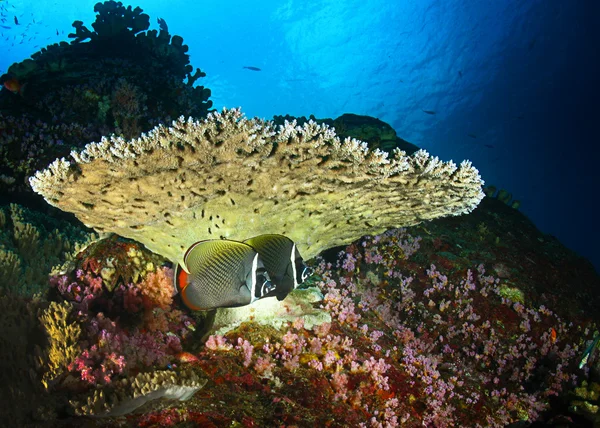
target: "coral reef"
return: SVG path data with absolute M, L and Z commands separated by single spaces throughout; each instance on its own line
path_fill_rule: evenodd
M 30 296 L 36 293 L 45 293 L 48 289 L 48 277 L 53 267 L 63 263 L 71 257 L 73 253 L 93 236 L 65 221 L 61 221 L 42 215 L 16 204 L 11 204 L 7 206 L 0 206 L 0 290 L 4 294 Z
M 540 295 L 535 291 L 544 278 L 520 275 L 510 258 L 517 254 L 508 244 L 499 248 L 498 260 L 510 274 L 510 280 L 487 273 L 484 265 L 473 266 L 464 253 L 486 250 L 485 244 L 468 247 L 457 244 L 477 230 L 475 224 L 504 205 L 492 199 L 493 211 L 488 208 L 475 219 L 467 217 L 435 222 L 409 230 L 426 232 L 419 238 L 405 230 L 393 230 L 378 236 L 366 237 L 341 251 L 334 266 L 323 260 L 318 273 L 325 298 L 320 307 L 331 314 L 332 321 L 307 330 L 300 319 L 278 329 L 250 322 L 224 335 L 211 335 L 199 357 L 199 363 L 213 381 L 181 418 L 234 421 L 262 426 L 279 422 L 298 425 L 365 426 L 501 426 L 519 422 L 571 420 L 581 422 L 573 413 L 566 414 L 565 392 L 573 389 L 585 373 L 578 370 L 579 358 L 592 334 L 594 324 L 580 312 L 567 310 L 577 301 L 582 305 L 581 294 L 569 293 L 561 303 L 554 300 L 552 286 Z M 194 410 L 215 402 L 237 400 L 235 410 L 223 405 L 198 415 Z M 456 235 L 444 238 L 456 251 L 443 250 L 436 242 L 441 231 L 460 230 Z M 167 411 L 157 411 L 142 419 L 168 422 L 171 417 Z M 517 211 L 504 206 L 510 214 L 502 218 L 523 221 Z M 519 293 L 504 293 L 506 283 L 518 284 Z M 592 289 L 598 282 L 597 275 L 592 282 L 581 277 L 578 281 Z M 492 234 L 500 232 L 492 222 L 487 224 Z M 423 269 L 424 260 L 434 260 L 436 264 Z M 538 236 L 530 236 L 526 242 L 540 241 Z M 463 223 L 460 229 L 451 223 Z M 514 295 L 523 301 L 510 300 Z
M 395 229 L 325 252 L 315 275 L 307 281 L 308 288 L 295 290 L 282 302 L 271 299 L 287 312 L 276 324 L 270 317 L 277 308 L 246 307 L 235 319 L 218 313 L 204 321 L 192 319 L 172 294 L 172 272 L 162 259 L 135 242 L 113 236 L 89 244 L 51 277 L 50 303 L 3 297 L 0 302 L 2 377 L 11 388 L 2 389 L 2 399 L 16 406 L 20 400 L 29 400 L 14 418 L 20 424 L 42 423 L 46 426 L 174 426 L 178 424 L 268 426 L 279 424 L 302 426 L 504 426 L 508 424 L 537 422 L 582 424 L 595 418 L 598 353 L 592 354 L 583 369 L 579 369 L 580 359 L 597 329 L 598 278 L 581 260 L 538 231 L 516 210 L 495 199 L 486 198 L 471 215 L 441 219 L 405 229 Z M 319 299 L 302 298 L 298 313 L 291 303 L 301 293 L 323 296 Z M 489 237 L 478 239 L 482 225 Z M 304 315 L 316 313 L 318 321 Z M 207 328 L 210 336 L 201 343 Z
M 189 61 L 188 48 L 181 37 L 164 31 L 149 30 L 150 19 L 140 8 L 124 7 L 121 2 L 108 1 L 95 4 L 96 19 L 90 31 L 80 20 L 73 23 L 74 31 L 69 37 L 71 41 L 48 46 L 33 54 L 31 58 L 10 66 L 7 74 L 0 77 L 0 83 L 14 78 L 24 89 L 19 95 L 4 88 L 0 91 L 0 171 L 0 189 L 20 194 L 30 192 L 25 178 L 57 157 L 65 156 L 74 148 L 112 133 L 129 138 L 136 137 L 161 122 L 168 122 L 182 114 L 204 117 L 211 107 L 210 90 L 196 84 L 197 80 L 205 75 L 199 68 L 194 71 Z
M 191 332 L 195 322 L 173 306 L 172 269 L 160 266 L 161 259 L 133 242 L 111 237 L 91 244 L 79 254 L 68 272 L 54 275 L 50 280 L 56 294 L 73 305 L 78 315 L 78 321 L 84 332 L 79 342 L 87 344 L 68 363 L 68 370 L 89 385 L 106 385 L 122 374 L 127 374 L 142 367 L 165 366 L 174 360 L 176 354 L 182 351 L 181 340 Z
M 37 213 L 15 204 L 0 207 L 0 420 L 13 426 L 78 427 L 263 426 L 396 427 L 503 426 L 599 424 L 600 352 L 590 352 L 600 321 L 600 280 L 590 264 L 539 231 L 515 208 L 519 205 L 508 192 L 481 188 L 483 182 L 470 163 L 445 163 L 397 137 L 391 126 L 371 117 L 346 114 L 335 119 L 276 117 L 273 122 L 246 118 L 236 109 L 210 113 L 209 90 L 194 83 L 205 74 L 192 68 L 182 38 L 170 35 L 163 21 L 159 31 L 149 30 L 150 18 L 141 9 L 110 1 L 95 4 L 96 19 L 90 29 L 76 20 L 70 42 L 50 46 L 12 67 L 0 80 L 17 79 L 22 89 L 19 94 L 0 89 L 0 188 L 4 202 L 40 198 L 30 193 L 26 176 L 56 160 L 30 180 L 33 189 L 62 210 L 75 213 L 80 220 L 105 234 L 100 240 L 68 222 L 52 220 L 59 215 L 53 207 Z M 239 240 L 263 233 L 283 233 L 298 242 L 302 254 L 317 272 L 282 301 L 270 298 L 245 307 L 191 314 L 174 293 L 172 264 L 198 239 L 225 237 Z M 183 115 L 197 118 L 156 126 Z
M 83 222 L 99 231 L 108 231 L 139 241 L 152 250 L 172 260 L 180 261 L 187 247 L 200 240 L 219 237 L 240 240 L 265 233 L 279 233 L 294 239 L 303 257 L 310 259 L 324 249 L 350 242 L 367 233 L 378 233 L 392 226 L 412 225 L 433 218 L 470 212 L 483 197 L 479 172 L 466 160 L 458 166 L 451 162 L 443 162 L 421 150 L 410 156 L 398 150 L 390 160 L 385 152 L 368 150 L 365 143 L 352 139 L 340 140 L 330 128 L 310 122 L 301 127 L 289 122 L 275 130 L 271 122 L 244 118 L 238 110 L 224 110 L 222 114 L 212 112 L 205 121 L 178 120 L 169 128 L 160 126 L 138 139 L 111 138 L 87 145 L 83 151 L 70 153 L 75 162 L 59 159 L 30 179 L 33 189 L 53 205 L 73 213 Z

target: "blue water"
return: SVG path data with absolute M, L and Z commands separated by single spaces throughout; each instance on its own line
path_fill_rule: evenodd
M 270 118 L 276 114 L 334 117 L 346 112 L 375 116 L 393 125 L 399 136 L 447 160 L 471 159 L 488 183 L 507 190 L 523 203 L 521 209 L 539 228 L 591 260 L 600 272 L 600 235 L 596 200 L 600 184 L 597 171 L 600 139 L 598 134 L 600 87 L 600 2 L 596 0 L 507 0 L 497 1 L 371 0 L 263 1 L 231 0 L 227 2 L 141 0 L 130 5 L 142 7 L 152 18 L 152 28 L 158 28 L 156 18 L 165 18 L 171 34 L 181 35 L 189 46 L 192 64 L 208 74 L 197 83 L 210 88 L 215 108 L 241 106 L 247 115 Z M 7 29 L 0 28 L 1 41 L 0 72 L 50 43 L 66 40 L 73 20 L 81 20 L 91 29 L 94 1 L 76 0 L 54 1 L 28 1 L 0 0 Z M 261 71 L 247 70 L 243 66 L 259 67 Z M 21 24 L 13 25 L 15 15 Z

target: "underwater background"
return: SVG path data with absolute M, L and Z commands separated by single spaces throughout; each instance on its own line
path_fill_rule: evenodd
M 410 1 L 165 2 L 67 1 L 27 2 L 0 0 L 0 333 L 0 426 L 31 427 L 222 427 L 293 426 L 368 427 L 535 426 L 600 427 L 600 287 L 597 215 L 597 140 L 600 6 L 597 1 Z
M 226 7 L 217 2 L 175 1 L 168 3 L 148 1 L 138 4 L 152 17 L 151 28 L 159 29 L 155 18 L 164 18 L 172 34 L 181 35 L 189 47 L 190 63 L 207 73 L 200 83 L 211 89 L 214 108 L 242 106 L 247 115 L 270 119 L 274 115 L 336 117 L 346 112 L 374 116 L 390 124 L 400 137 L 446 160 L 470 159 L 481 172 L 486 184 L 505 189 L 521 202 L 520 210 L 533 220 L 539 228 L 591 260 L 600 270 L 600 232 L 597 226 L 596 194 L 599 183 L 595 169 L 598 153 L 597 123 L 600 91 L 597 80 L 600 70 L 598 22 L 599 3 L 593 0 L 471 1 L 322 1 L 250 2 L 231 0 Z M 0 71 L 5 72 L 10 64 L 24 59 L 43 46 L 66 39 L 74 20 L 92 22 L 94 1 L 1 1 L 3 19 Z M 246 65 L 260 68 L 260 72 L 242 68 Z M 21 21 L 19 27 L 13 24 L 14 15 Z

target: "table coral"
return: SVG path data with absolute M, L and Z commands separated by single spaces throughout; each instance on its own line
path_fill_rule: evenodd
M 289 123 L 276 129 L 271 122 L 244 118 L 239 110 L 225 110 L 221 113 L 211 113 L 205 121 L 178 120 L 169 128 L 160 126 L 138 139 L 127 141 L 122 138 L 103 139 L 100 143 L 91 143 L 81 152 L 72 152 L 73 161 L 59 159 L 30 179 L 31 187 L 53 205 L 73 213 L 86 224 L 100 231 L 108 231 L 137 240 L 153 251 L 180 263 L 186 249 L 196 241 L 218 237 L 240 240 L 265 233 L 280 233 L 294 240 L 305 259 L 310 259 L 324 249 L 350 242 L 367 233 L 379 233 L 390 227 L 416 224 L 427 219 L 470 212 L 482 198 L 482 181 L 476 169 L 466 160 L 458 166 L 451 162 L 443 162 L 421 150 L 410 156 L 397 150 L 390 160 L 387 154 L 378 150 L 369 151 L 365 143 L 352 139 L 340 140 L 330 128 L 310 122 L 301 127 Z

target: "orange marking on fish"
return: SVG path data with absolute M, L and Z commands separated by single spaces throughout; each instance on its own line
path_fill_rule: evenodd
M 188 274 L 184 269 L 180 269 L 178 275 L 177 282 L 177 286 L 182 293 L 188 285 Z
M 189 284 L 189 274 L 182 268 L 178 271 L 176 282 L 177 282 L 176 287 L 180 290 L 180 294 L 183 301 L 186 306 L 193 310 L 200 310 L 203 309 L 191 303 L 187 296 L 186 289 Z

